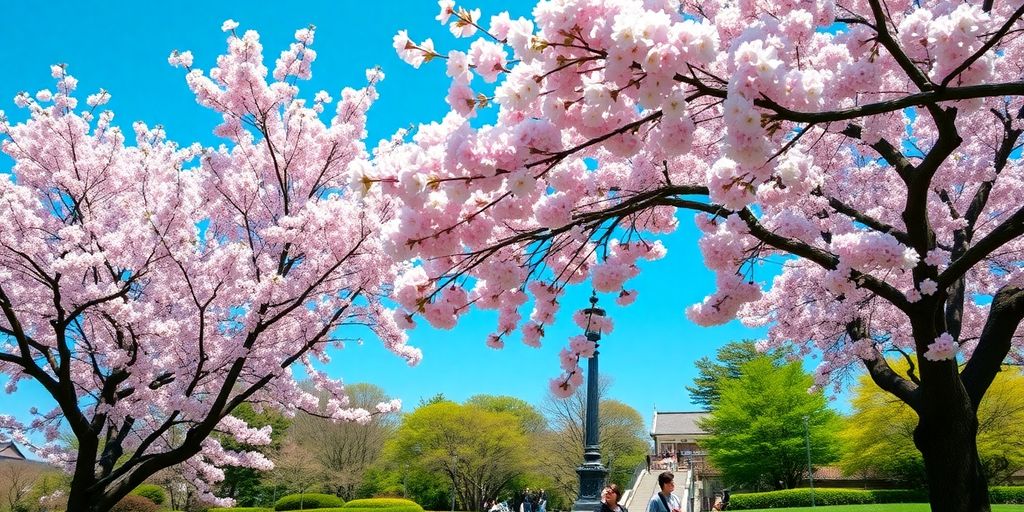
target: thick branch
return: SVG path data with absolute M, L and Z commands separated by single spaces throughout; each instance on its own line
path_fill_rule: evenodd
M 961 257 L 953 261 L 938 277 L 937 281 L 940 288 L 944 288 L 965 275 L 968 270 L 1010 241 L 1024 234 L 1024 207 L 1021 207 L 1002 223 L 965 252 Z
M 1010 350 L 1012 337 L 1024 317 L 1024 288 L 1004 286 L 994 297 L 987 320 L 976 348 L 961 373 L 961 379 L 976 411 L 981 400 Z
M 820 112 L 801 112 L 788 109 L 767 98 L 761 98 L 754 101 L 755 105 L 775 112 L 773 119 L 803 123 L 821 123 L 836 122 L 902 110 L 909 107 L 934 105 L 941 102 L 1004 96 L 1024 96 L 1024 81 L 1000 83 L 937 89 L 913 94 L 890 100 L 839 110 Z
M 827 197 L 830 206 L 838 212 L 848 216 L 860 223 L 876 231 L 890 234 L 903 244 L 909 245 L 909 239 L 906 233 L 887 223 L 873 217 L 849 205 L 834 197 Z
M 905 379 L 896 373 L 877 349 L 873 349 L 874 357 L 870 359 L 861 359 L 873 381 L 882 389 L 895 396 L 915 410 L 919 409 L 918 386 Z M 867 339 L 870 335 L 863 319 L 859 319 L 847 324 L 847 333 L 851 340 Z
M 751 234 L 760 240 L 775 248 L 812 261 L 827 269 L 835 269 L 839 262 L 838 257 L 826 251 L 819 249 L 799 240 L 782 236 L 768 230 L 763 226 L 748 208 L 736 213 L 746 222 Z M 898 290 L 887 283 L 873 276 L 853 271 L 852 278 L 865 288 L 879 295 L 901 310 L 906 311 L 909 305 L 904 295 Z
M 887 163 L 893 167 L 905 183 L 909 183 L 912 178 L 913 165 L 900 150 L 891 144 L 888 140 L 882 138 L 876 142 L 868 145 L 878 153 Z M 862 126 L 850 123 L 841 133 L 852 138 L 862 140 Z

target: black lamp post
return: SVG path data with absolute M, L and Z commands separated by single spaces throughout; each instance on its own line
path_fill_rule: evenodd
M 587 382 L 584 461 L 576 470 L 579 476 L 580 488 L 578 497 L 571 510 L 592 512 L 600 506 L 600 493 L 604 486 L 608 470 L 601 462 L 599 440 L 598 410 L 599 406 L 598 375 L 598 354 L 597 345 L 601 337 L 601 321 L 594 321 L 594 317 L 605 317 L 605 310 L 595 307 L 598 300 L 595 293 L 590 299 L 591 306 L 583 311 L 587 318 L 587 326 L 585 332 L 587 339 L 595 343 L 595 350 L 588 363 Z

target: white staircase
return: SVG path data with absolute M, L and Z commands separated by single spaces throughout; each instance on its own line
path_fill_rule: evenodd
M 657 479 L 660 471 L 651 471 L 643 470 L 633 488 L 625 491 L 621 505 L 633 512 L 646 512 L 650 500 L 659 490 Z M 676 485 L 674 494 L 678 497 L 683 505 L 683 512 L 687 512 L 686 507 L 687 500 L 691 498 L 688 495 L 690 474 L 688 470 L 683 469 L 674 472 Z

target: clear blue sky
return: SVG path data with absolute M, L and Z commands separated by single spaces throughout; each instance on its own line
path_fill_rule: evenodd
M 197 68 L 208 69 L 226 46 L 220 24 L 229 17 L 241 23 L 239 30 L 255 29 L 260 33 L 269 65 L 291 41 L 295 29 L 317 25 L 313 79 L 300 85 L 309 98 L 322 88 L 337 98 L 342 87 L 364 85 L 364 69 L 380 64 L 388 77 L 379 88 L 381 97 L 369 114 L 370 146 L 400 128 L 441 118 L 448 109 L 443 99 L 449 82 L 440 62 L 429 63 L 417 71 L 397 59 L 390 40 L 398 29 L 407 29 L 416 41 L 431 36 L 439 50 L 467 46 L 468 40 L 455 40 L 434 19 L 438 8 L 433 0 L 361 2 L 350 0 L 313 1 L 290 5 L 252 1 L 185 1 L 162 5 L 120 1 L 14 2 L 0 19 L 0 108 L 16 121 L 25 115 L 11 101 L 17 92 L 53 88 L 48 65 L 67 62 L 70 73 L 78 78 L 80 100 L 103 87 L 113 95 L 108 107 L 116 113 L 115 123 L 127 130 L 135 120 L 164 126 L 170 138 L 183 142 L 220 143 L 211 133 L 219 118 L 198 105 L 185 84 L 182 70 L 170 67 L 165 60 L 172 49 L 193 51 Z M 638 409 L 650 425 L 652 410 L 693 410 L 684 388 L 694 377 L 693 362 L 732 339 L 761 337 L 764 333 L 744 328 L 737 322 L 714 328 L 701 328 L 685 319 L 684 309 L 714 290 L 714 276 L 703 267 L 696 246 L 697 232 L 687 214 L 678 233 L 664 240 L 670 252 L 664 260 L 646 264 L 642 276 L 627 285 L 640 291 L 638 300 L 630 308 L 619 309 L 608 296 L 601 301 L 616 321 L 616 329 L 601 345 L 601 371 L 614 379 L 610 394 Z M 500 352 L 487 348 L 483 341 L 496 324 L 494 315 L 474 312 L 450 332 L 421 327 L 412 334 L 412 343 L 422 348 L 426 357 L 419 366 L 412 369 L 383 349 L 372 336 L 333 354 L 330 373 L 349 382 L 374 382 L 413 408 L 420 398 L 440 393 L 458 401 L 478 393 L 513 395 L 538 405 L 546 393 L 548 379 L 559 373 L 557 354 L 568 336 L 579 334 L 570 317 L 572 308 L 585 307 L 589 288 L 578 287 L 567 294 L 566 307 L 539 350 L 511 341 Z M 33 386 L 25 384 L 15 396 L 0 398 L 0 412 L 24 418 L 31 404 L 47 408 L 53 405 Z M 484 21 L 504 8 L 514 16 L 528 15 L 533 2 L 481 0 L 468 7 L 481 7 Z M 0 170 L 8 172 L 11 161 L 0 155 Z

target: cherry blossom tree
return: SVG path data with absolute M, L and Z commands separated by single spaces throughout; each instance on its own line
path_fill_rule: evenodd
M 394 296 L 403 308 L 398 322 L 409 328 L 420 316 L 435 327 L 450 328 L 471 305 L 498 311 L 497 327 L 486 343 L 498 349 L 518 330 L 525 344 L 537 345 L 560 308 L 559 297 L 566 286 L 587 281 L 597 292 L 614 294 L 621 305 L 634 301 L 637 291 L 625 287 L 640 263 L 666 254 L 659 238 L 695 216 L 705 265 L 717 274 L 717 290 L 685 312 L 698 325 L 715 325 L 737 318 L 749 325 L 769 328 L 761 349 L 792 345 L 798 356 L 821 354 L 816 386 L 840 383 L 852 368 L 863 366 L 879 386 L 911 406 L 919 418 L 914 440 L 925 460 L 933 511 L 989 510 L 987 487 L 975 444 L 978 405 L 1003 362 L 1022 360 L 1024 301 L 1024 172 L 1020 156 L 1024 86 L 1023 6 L 1020 1 L 904 0 L 541 0 L 529 19 L 482 13 L 442 0 L 438 20 L 456 36 L 473 38 L 467 49 L 443 50 L 402 30 L 393 40 L 397 53 L 413 67 L 439 61 L 450 78 L 449 115 L 386 147 L 357 180 L 403 203 L 389 227 L 397 256 L 421 261 L 398 276 Z M 552 389 L 563 397 L 581 382 L 578 360 L 593 351 L 593 344 L 576 337 L 561 354 L 564 375 L 552 381 Z M 897 375 L 880 353 L 903 353 L 912 371 Z M 496 121 L 481 124 L 474 115 L 496 104 Z
M 237 22 L 225 22 L 228 50 L 208 73 L 192 68 L 192 53 L 173 52 L 169 63 L 187 69 L 186 80 L 200 104 L 223 116 L 215 131 L 226 143 L 215 149 L 171 143 L 160 128 L 134 123 L 134 135 L 122 132 L 102 105 L 111 97 L 104 91 L 89 96 L 82 106 L 74 95 L 76 81 L 62 65 L 51 68 L 57 90 L 19 95 L 14 101 L 28 112 L 25 120 L 15 123 L 0 113 L 1 149 L 15 161 L 12 171 L 0 176 L 0 367 L 11 393 L 23 379 L 35 380 L 54 398 L 53 410 L 32 410 L 35 419 L 25 425 L 6 415 L 0 416 L 0 432 L 32 447 L 72 474 L 67 511 L 104 511 L 158 470 L 177 464 L 206 491 L 222 477 L 224 465 L 269 469 L 273 465 L 258 452 L 242 453 L 224 449 L 210 434 L 218 431 L 250 446 L 270 443 L 269 430 L 252 428 L 231 413 L 242 402 L 362 422 L 400 407 L 396 400 L 368 409 L 350 407 L 341 382 L 330 379 L 314 365 L 327 360 L 327 348 L 344 344 L 351 326 L 369 326 L 387 348 L 413 365 L 421 358 L 384 304 L 395 270 L 379 226 L 393 214 L 390 203 L 348 189 L 349 168 L 367 160 L 365 117 L 382 74 L 371 69 L 364 89 L 345 89 L 328 123 L 320 119 L 332 98 L 320 91 L 310 103 L 301 98 L 295 81 L 310 78 L 312 28 L 297 31 L 294 44 L 280 54 L 269 78 L 256 32 L 236 33 Z M 298 386 L 292 368 L 302 368 L 315 389 L 308 393 Z M 70 447 L 59 439 L 64 429 L 74 436 Z

